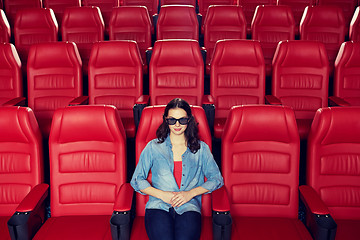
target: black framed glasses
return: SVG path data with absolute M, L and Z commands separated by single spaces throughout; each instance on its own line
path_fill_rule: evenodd
M 166 118 L 165 121 L 166 121 L 168 125 L 175 125 L 177 121 L 182 125 L 187 125 L 189 121 L 189 118 L 187 117 L 183 117 L 178 119 L 174 118 Z

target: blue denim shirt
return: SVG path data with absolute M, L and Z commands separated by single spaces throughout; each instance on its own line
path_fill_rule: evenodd
M 200 142 L 200 148 L 194 155 L 188 147 L 182 156 L 182 176 L 180 190 L 173 174 L 174 166 L 172 146 L 169 136 L 163 143 L 158 143 L 157 139 L 151 140 L 141 153 L 140 158 L 130 182 L 134 190 L 142 194 L 141 190 L 151 186 L 147 179 L 150 169 L 152 174 L 151 182 L 153 187 L 160 190 L 174 192 L 183 191 L 187 191 L 200 186 L 211 192 L 223 186 L 223 179 L 218 167 L 208 146 L 204 142 Z M 201 195 L 195 197 L 188 202 L 174 209 L 179 214 L 189 211 L 195 211 L 201 213 Z M 146 205 L 146 209 L 160 209 L 168 211 L 171 205 L 155 197 L 149 196 L 149 200 Z M 206 181 L 203 180 L 206 176 Z

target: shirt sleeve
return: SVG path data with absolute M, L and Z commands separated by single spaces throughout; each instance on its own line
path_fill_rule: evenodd
M 132 187 L 133 187 L 135 191 L 145 195 L 145 194 L 141 192 L 141 190 L 151 186 L 151 185 L 147 180 L 148 175 L 152 165 L 152 153 L 151 146 L 152 142 L 149 142 L 143 150 L 140 156 L 139 161 L 136 167 L 131 180 L 130 183 Z
M 201 186 L 209 191 L 208 193 L 210 193 L 215 190 L 218 189 L 224 185 L 223 178 L 218 167 L 217 163 L 216 163 L 212 154 L 207 144 L 203 143 L 201 144 L 202 152 L 202 168 L 205 176 L 207 180 L 201 185 Z

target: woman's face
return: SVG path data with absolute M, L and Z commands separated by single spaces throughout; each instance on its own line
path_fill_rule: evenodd
M 166 119 L 175 119 L 188 118 L 186 111 L 181 108 L 173 108 L 169 110 L 168 115 L 166 118 Z M 170 130 L 170 134 L 179 135 L 185 134 L 184 133 L 187 127 L 187 124 L 180 124 L 180 122 L 176 120 L 175 124 L 172 125 L 168 123 L 169 128 Z M 171 120 L 173 121 L 175 120 Z

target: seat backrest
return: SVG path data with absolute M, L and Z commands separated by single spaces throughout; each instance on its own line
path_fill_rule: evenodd
M 216 5 L 218 6 L 211 5 L 208 9 L 204 24 L 204 45 L 207 50 L 206 61 L 208 64 L 212 56 L 215 45 L 218 40 L 229 39 L 246 39 L 246 22 L 244 13 L 241 6 L 231 5 Z
M 108 215 L 112 212 L 116 196 L 121 185 L 126 182 L 126 141 L 125 132 L 119 114 L 114 106 L 104 105 L 84 105 L 62 108 L 58 109 L 54 114 L 49 141 L 50 169 L 50 191 L 51 197 L 50 204 L 52 217 L 71 215 Z
M 357 7 L 354 13 L 350 24 L 349 33 L 349 39 L 353 41 L 360 41 L 360 6 L 358 7 Z
M 200 0 L 196 1 L 198 2 L 199 13 L 201 14 L 202 18 L 201 28 L 202 26 L 203 28 L 205 17 L 206 19 L 207 11 L 210 5 L 233 5 L 235 4 L 234 0 Z
M 32 8 L 28 9 L 21 9 L 17 11 L 15 21 L 14 31 L 14 35 L 15 45 L 19 54 L 21 60 L 23 64 L 26 67 L 27 58 L 29 49 L 32 44 L 47 42 L 56 42 L 58 39 L 58 25 L 53 10 L 49 8 Z
M 28 106 L 33 109 L 37 118 L 44 137 L 48 136 L 50 129 L 52 116 L 55 110 L 58 108 L 67 106 L 73 99 L 82 95 L 83 88 L 81 66 L 81 60 L 75 44 L 70 42 L 55 42 L 53 43 L 45 43 L 32 45 L 29 52 L 27 71 L 28 91 Z
M 119 7 L 120 1 L 118 0 L 82 0 L 82 5 L 85 6 L 95 6 L 99 7 L 105 24 L 106 28 L 108 28 L 111 15 L 113 7 Z
M 201 101 L 204 94 L 204 65 L 198 42 L 194 40 L 160 40 L 155 42 L 149 69 L 149 84 L 150 104 L 153 105 L 166 104 L 171 100 L 176 97 L 182 98 L 192 105 L 196 105 L 201 106 Z
M 326 48 L 329 60 L 330 65 L 333 66 L 337 53 L 342 42 L 344 42 L 346 32 L 344 16 L 343 12 L 341 8 L 337 6 L 309 6 L 305 8 L 303 16 L 300 25 L 300 36 L 301 40 L 319 41 L 324 43 Z
M 152 37 L 153 27 L 147 8 L 144 6 L 121 6 L 113 9 L 109 25 L 109 40 L 132 40 L 136 41 L 138 46 L 144 63 L 146 59 L 146 51 L 152 44 Z
M 81 5 L 81 0 L 42 0 L 44 8 L 50 8 L 54 11 L 58 24 L 60 25 L 62 22 L 64 12 L 67 7 L 80 7 Z
M 120 0 L 120 6 L 144 6 L 147 8 L 150 15 L 151 16 L 158 13 L 159 1 L 157 0 Z
M 23 85 L 21 69 L 21 62 L 16 50 L 14 46 L 10 43 L 0 43 L 0 73 L 1 71 L 0 78 L 0 107 L 4 103 L 14 98 L 23 96 Z
M 43 162 L 42 139 L 38 124 L 31 108 L 13 107 L 0 107 L 0 163 L 0 192 L 0 216 L 10 216 L 14 213 L 17 206 L 36 184 L 43 183 Z
M 190 39 L 199 40 L 199 25 L 196 14 L 194 6 L 188 5 L 165 5 L 160 8 L 156 29 L 157 40 L 170 39 Z
M 162 122 L 165 106 L 149 106 L 144 109 L 142 113 L 141 118 L 138 129 L 136 139 L 136 164 L 138 163 L 140 155 L 142 151 L 145 147 L 149 141 L 156 138 L 156 131 Z M 192 114 L 195 118 L 198 123 L 199 135 L 200 139 L 208 145 L 211 150 L 212 144 L 211 135 L 204 110 L 198 106 L 191 106 Z M 136 194 L 136 216 L 145 216 L 145 205 L 148 200 L 148 196 Z M 202 196 L 202 214 L 205 216 L 211 216 L 211 209 L 210 194 Z M 148 180 L 151 181 L 151 172 L 148 177 Z
M 297 119 L 312 119 L 317 109 L 321 107 L 326 107 L 328 103 L 329 70 L 329 66 L 325 47 L 323 43 L 315 41 L 305 41 L 295 40 L 293 41 L 281 41 L 278 46 L 275 53 L 273 63 L 272 86 L 272 94 L 281 100 L 283 105 L 291 106 L 294 110 Z
M 3 42 L 9 43 L 10 42 L 10 38 L 11 34 L 10 25 L 8 21 L 5 13 L 3 9 L 0 9 L 0 40 L 1 44 Z
M 128 41 L 123 40 L 119 41 L 110 41 L 94 43 L 91 54 L 89 64 L 89 104 L 107 104 L 114 105 L 120 112 L 120 116 L 123 118 L 133 118 L 133 108 L 136 101 L 143 93 L 143 76 L 141 59 L 137 45 L 135 41 Z
M 75 42 L 77 46 L 83 63 L 84 73 L 87 74 L 87 67 L 92 45 L 94 42 L 103 41 L 104 39 L 104 23 L 99 7 L 92 7 L 71 7 L 65 9 L 62 23 L 61 28 L 62 37 L 62 41 L 68 41 Z
M 295 36 L 295 23 L 293 15 L 290 6 L 262 5 L 256 6 L 256 10 L 251 24 L 252 34 L 252 39 L 259 40 L 262 47 L 264 57 L 266 66 L 267 75 L 271 76 L 271 69 L 272 61 L 278 42 L 284 40 L 294 40 Z
M 213 56 L 210 64 L 211 68 L 210 79 L 210 94 L 215 100 L 215 118 L 226 118 L 231 107 L 236 105 L 257 104 L 264 104 L 265 86 L 265 68 L 264 59 L 259 41 L 247 40 L 219 40 L 216 44 Z
M 232 216 L 263 217 L 276 217 L 297 218 L 298 212 L 299 157 L 300 149 L 300 143 L 298 131 L 294 114 L 291 108 L 283 106 L 260 105 L 235 106 L 231 110 L 227 120 L 222 138 L 222 172 L 224 179 L 225 186 L 229 195 L 230 200 L 230 209 Z
M 317 0 L 317 5 L 322 6 L 330 5 L 332 6 L 336 6 L 340 7 L 343 11 L 344 15 L 345 23 L 346 28 L 348 28 L 352 17 L 354 13 L 355 9 L 358 5 L 358 0 Z
M 334 107 L 320 109 L 316 112 L 308 139 L 307 154 L 307 162 L 306 166 L 307 170 L 307 184 L 314 188 L 329 209 L 332 216 L 336 219 L 355 219 L 360 220 L 360 199 L 357 197 L 360 193 L 360 183 L 359 162 L 358 157 L 360 154 L 360 143 L 359 139 L 360 129 L 359 121 L 360 115 L 360 107 Z
M 197 2 L 197 0 L 160 0 L 160 4 L 161 6 L 168 5 L 190 5 L 196 8 Z
M 41 8 L 42 6 L 42 0 L 4 0 L 4 6 L 6 14 L 7 17 L 11 27 L 15 26 L 14 25 L 16 13 L 19 9 L 34 8 Z
M 347 41 L 349 42 L 344 42 L 341 46 L 335 62 L 334 88 L 334 96 L 341 97 L 352 105 L 356 105 L 360 106 L 360 88 L 359 84 L 360 74 L 360 42 Z

